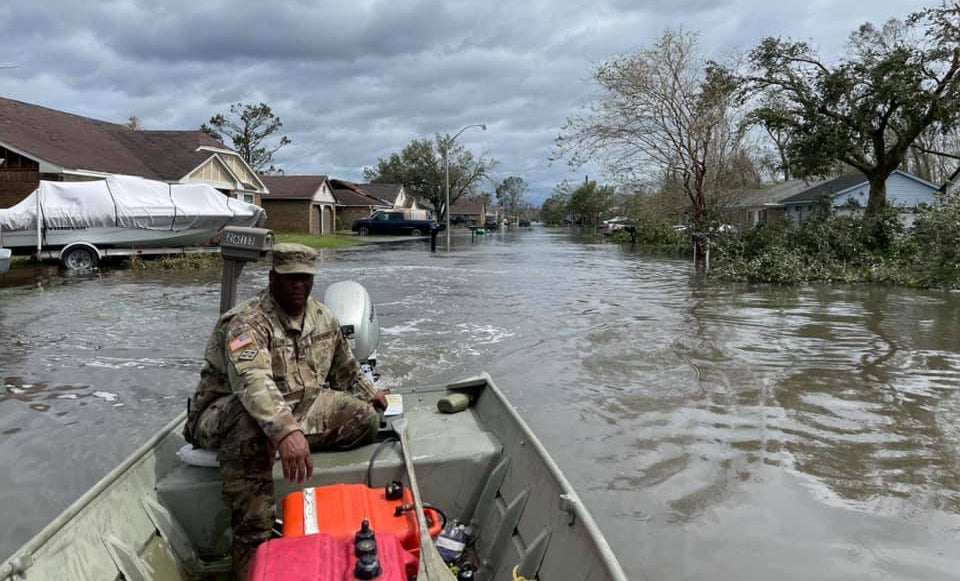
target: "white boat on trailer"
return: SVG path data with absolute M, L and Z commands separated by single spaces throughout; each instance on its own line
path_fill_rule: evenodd
M 287 536 L 268 543 L 316 539 L 329 532 L 315 522 L 327 513 L 357 516 L 339 503 L 322 507 L 314 500 L 324 488 L 353 486 L 372 492 L 406 478 L 406 488 L 414 486 L 414 504 L 428 503 L 447 519 L 469 524 L 470 538 L 463 552 L 472 569 L 469 578 L 480 581 L 550 580 L 555 581 L 626 581 L 626 576 L 593 518 L 548 452 L 486 373 L 441 387 L 409 385 L 392 391 L 402 396 L 403 446 L 390 442 L 390 430 L 380 430 L 380 442 L 349 451 L 313 453 L 314 474 L 302 489 L 285 481 L 280 466 L 275 464 L 273 478 L 278 508 L 289 494 L 302 496 L 302 519 L 321 529 L 315 535 Z M 186 416 L 183 412 L 104 478 L 0 566 L 0 581 L 68 580 L 184 581 L 198 579 L 226 579 L 231 575 L 229 513 L 221 498 L 219 473 L 212 452 L 192 450 L 181 436 Z M 374 353 L 379 330 L 369 296 L 361 285 L 345 281 L 332 286 L 324 297 L 354 338 L 352 344 L 361 357 Z M 242 263 L 228 260 L 226 251 L 221 310 L 230 305 Z M 436 581 L 450 577 L 430 575 L 429 554 L 440 556 L 431 546 L 424 548 L 417 579 Z M 287 579 L 353 579 L 358 558 L 348 568 L 326 577 L 291 575 Z M 258 237 L 244 234 L 224 237 L 244 245 Z M 423 524 L 414 543 L 431 543 Z M 373 519 L 372 508 L 364 506 L 363 519 Z M 412 472 L 404 472 L 405 460 L 412 460 Z M 399 509 L 391 517 L 410 518 Z M 353 556 L 353 534 L 347 551 Z
M 40 259 L 59 259 L 65 267 L 79 269 L 93 267 L 102 257 L 115 255 L 183 253 L 183 249 L 207 242 L 227 226 L 258 227 L 267 219 L 264 210 L 258 206 L 228 197 L 206 183 L 171 184 L 132 176 L 112 175 L 100 180 L 77 182 L 41 181 L 39 187 L 25 199 L 11 208 L 0 210 L 0 228 L 4 233 L 4 246 L 18 253 L 33 253 Z

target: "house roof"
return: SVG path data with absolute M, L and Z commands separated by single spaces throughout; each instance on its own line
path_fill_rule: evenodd
M 391 203 L 395 203 L 403 187 L 401 184 L 364 183 L 366 184 L 355 184 L 367 193 L 376 197 L 382 199 Z
M 821 181 L 815 185 L 782 200 L 783 204 L 793 204 L 814 201 L 822 196 L 835 194 L 866 182 L 867 178 L 861 173 L 855 173 L 841 176 L 836 178 Z
M 480 214 L 484 211 L 483 202 L 480 198 L 473 197 L 461 198 L 451 205 L 451 214 Z
M 826 180 L 816 180 L 812 181 L 796 179 L 783 182 L 751 188 L 736 193 L 733 197 L 732 207 L 756 207 L 773 204 L 778 204 L 783 200 L 790 197 Z
M 269 200 L 280 199 L 312 199 L 316 193 L 328 179 L 326 175 L 302 175 L 294 176 L 273 175 L 260 177 L 270 191 Z
M 122 125 L 80 116 L 28 103 L 0 97 L 0 143 L 29 156 L 69 170 L 83 170 L 134 175 L 148 178 L 172 181 L 181 179 L 211 156 L 210 151 L 197 151 L 202 146 L 226 149 L 221 142 L 200 131 L 166 131 L 134 130 Z
M 379 199 L 351 189 L 343 188 L 333 188 L 333 194 L 339 206 L 357 206 L 370 207 L 389 206 L 389 204 Z

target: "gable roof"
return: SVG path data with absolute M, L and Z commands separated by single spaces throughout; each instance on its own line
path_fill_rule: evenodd
M 861 173 L 854 173 L 822 181 L 812 187 L 804 190 L 799 193 L 782 200 L 782 204 L 793 204 L 814 201 L 823 196 L 829 196 L 862 184 L 866 182 L 867 178 Z
M 825 181 L 824 179 L 814 180 L 795 179 L 783 182 L 753 187 L 738 192 L 732 195 L 731 207 L 740 208 L 756 207 L 770 205 L 777 205 L 784 200 Z
M 363 183 L 355 185 L 372 196 L 382 199 L 391 203 L 395 203 L 398 196 L 403 188 L 402 184 Z
M 66 170 L 82 170 L 133 175 L 167 181 L 175 181 L 181 179 L 211 156 L 210 152 L 197 150 L 202 146 L 227 149 L 221 142 L 198 130 L 172 131 L 133 130 L 123 125 L 97 120 L 11 99 L 0 97 L 0 144 L 25 155 L 60 167 Z
M 479 214 L 484 211 L 483 201 L 479 198 L 475 197 L 465 197 L 458 200 L 451 205 L 451 214 Z
M 316 193 L 328 179 L 325 175 L 290 176 L 276 175 L 261 176 L 261 179 L 270 191 L 269 199 L 312 199 Z
M 391 205 L 384 201 L 365 194 L 365 193 L 351 189 L 343 188 L 333 188 L 333 194 L 339 206 L 386 207 Z

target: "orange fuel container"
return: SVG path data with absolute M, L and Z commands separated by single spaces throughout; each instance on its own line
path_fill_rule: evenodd
M 415 555 L 419 553 L 418 529 L 415 512 L 412 508 L 396 516 L 396 508 L 402 504 L 413 505 L 411 490 L 404 487 L 402 499 L 388 501 L 384 488 L 375 489 L 362 484 L 338 484 L 322 487 L 308 488 L 288 494 L 283 501 L 283 537 L 295 537 L 318 533 L 323 533 L 340 540 L 352 539 L 364 520 L 368 520 L 371 529 L 377 533 L 391 533 L 398 538 L 403 548 Z M 440 515 L 434 509 L 424 508 L 429 524 L 429 532 L 432 537 L 439 535 L 443 525 Z

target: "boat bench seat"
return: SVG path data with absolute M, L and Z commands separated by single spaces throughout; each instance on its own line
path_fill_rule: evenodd
M 429 402 L 425 405 L 407 407 L 405 415 L 408 419 L 408 436 L 423 501 L 441 508 L 448 517 L 469 520 L 483 485 L 502 449 L 500 443 L 490 434 L 482 430 L 471 413 L 462 413 L 453 415 L 441 414 Z M 230 539 L 229 514 L 222 499 L 218 468 L 197 467 L 182 463 L 157 482 L 158 498 L 188 533 L 189 539 L 198 555 L 205 558 L 229 553 Z M 371 458 L 380 446 L 379 442 L 349 451 L 313 453 L 314 475 L 304 486 L 320 486 L 342 483 L 366 483 Z M 372 486 L 380 487 L 393 480 L 407 482 L 399 442 L 386 442 L 377 454 L 371 473 Z M 282 499 L 289 493 L 302 487 L 284 480 L 279 462 L 274 465 L 274 479 L 278 513 L 282 513 Z

